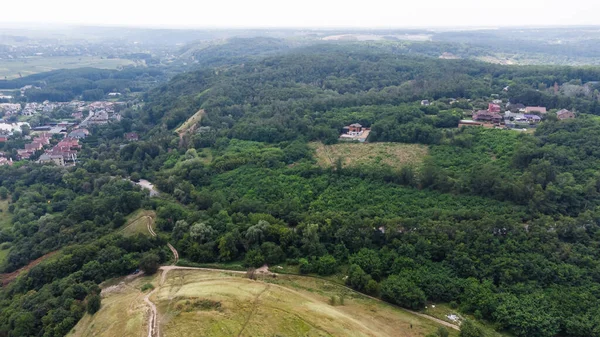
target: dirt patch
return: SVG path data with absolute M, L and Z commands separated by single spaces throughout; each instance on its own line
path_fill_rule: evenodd
M 44 255 L 37 259 L 32 261 L 27 265 L 15 271 L 10 273 L 0 274 L 0 279 L 3 287 L 7 285 L 16 279 L 21 273 L 29 271 L 32 268 L 39 264 L 43 261 L 55 255 L 59 251 L 55 251 Z

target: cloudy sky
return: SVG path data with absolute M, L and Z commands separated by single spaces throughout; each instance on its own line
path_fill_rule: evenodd
M 594 0 L 381 0 L 304 0 L 300 1 L 272 0 L 170 0 L 163 1 L 149 0 L 104 0 L 100 1 L 78 0 L 45 0 L 11 1 L 3 1 L 0 11 L 4 23 L 49 23 L 167 27 L 427 27 L 480 26 L 513 26 L 600 25 L 600 1 Z

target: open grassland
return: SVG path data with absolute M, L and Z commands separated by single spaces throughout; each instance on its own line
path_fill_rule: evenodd
M 124 66 L 136 64 L 133 61 L 124 59 L 112 59 L 102 58 L 98 56 L 73 56 L 45 57 L 34 57 L 23 59 L 16 59 L 12 60 L 6 59 L 0 60 L 0 79 L 11 79 L 18 78 L 20 73 L 23 77 L 28 75 L 60 69 L 70 69 L 86 67 L 91 67 L 105 69 L 116 69 Z
M 251 280 L 240 274 L 224 271 L 184 270 L 170 270 L 164 279 L 158 273 L 156 277 L 142 277 L 128 281 L 119 279 L 103 286 L 101 309 L 93 316 L 86 314 L 68 336 L 146 336 L 148 331 L 148 307 L 144 306 L 143 298 L 147 293 L 140 292 L 141 286 L 151 281 L 157 289 L 149 298 L 157 305 L 160 336 L 202 336 L 206 337 L 231 336 L 387 336 L 403 337 L 422 336 L 438 331 L 437 323 L 324 280 L 287 275 L 263 276 L 257 280 Z M 449 328 L 450 336 L 458 336 L 458 332 Z M 332 295 L 336 300 L 335 306 L 330 303 Z
M 115 280 L 114 285 L 104 284 L 102 294 L 102 305 L 100 310 L 92 316 L 86 313 L 85 315 L 71 331 L 67 336 L 74 337 L 101 336 L 111 337 L 114 336 L 131 336 L 142 337 L 147 336 L 147 313 L 148 309 L 143 299 L 145 295 L 140 289 L 147 282 L 151 281 L 152 277 L 142 277 L 129 282 L 120 278 Z
M 343 167 L 355 167 L 363 165 L 387 165 L 396 169 L 406 165 L 418 165 L 428 153 L 428 149 L 425 145 L 413 144 L 389 143 L 384 142 L 374 143 L 342 143 L 331 145 L 325 145 L 318 142 L 309 144 L 315 151 L 315 157 L 319 165 L 323 167 L 333 167 L 340 158 Z
M 267 277 L 256 282 L 238 275 L 225 272 L 214 272 L 183 270 L 171 270 L 164 283 L 151 299 L 158 306 L 161 335 L 166 336 L 367 336 L 422 336 L 436 331 L 438 327 L 435 323 L 384 303 L 373 300 L 355 292 L 323 280 L 283 275 L 279 275 L 275 278 Z M 331 295 L 336 298 L 336 305 L 331 305 Z M 343 296 L 345 304 L 338 303 Z M 456 336 L 456 331 L 451 331 L 451 335 Z
M 122 233 L 125 236 L 130 236 L 135 235 L 139 233 L 144 234 L 150 234 L 148 230 L 149 225 L 154 229 L 154 219 L 156 215 L 154 211 L 146 210 L 138 210 L 128 217 L 127 223 L 123 226 Z

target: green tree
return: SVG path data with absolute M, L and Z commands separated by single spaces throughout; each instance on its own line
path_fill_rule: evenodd
M 423 308 L 425 306 L 426 298 L 425 293 L 411 281 L 405 278 L 396 275 L 392 275 L 381 283 L 381 294 L 383 299 L 407 308 L 418 310 Z
M 87 302 L 86 307 L 87 312 L 91 315 L 95 314 L 100 308 L 101 306 L 101 297 L 97 294 L 92 294 L 87 297 L 86 302 Z
M 0 198 L 4 199 L 4 200 L 8 198 L 8 196 L 9 192 L 7 188 L 3 186 L 1 186 L 0 189 Z
M 147 275 L 151 275 L 155 273 L 157 273 L 156 272 L 160 266 L 160 259 L 158 255 L 154 253 L 145 253 L 140 260 L 139 266 Z
M 247 252 L 245 257 L 244 260 L 244 266 L 249 267 L 256 267 L 256 268 L 260 267 L 264 264 L 265 260 L 265 259 L 261 252 L 257 249 L 254 249 Z

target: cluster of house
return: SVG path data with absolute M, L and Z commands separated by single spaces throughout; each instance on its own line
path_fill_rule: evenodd
M 118 102 L 100 101 L 89 103 L 75 100 L 70 102 L 55 102 L 45 101 L 42 103 L 31 102 L 33 103 L 27 103 L 23 106 L 17 103 L 0 103 L 0 112 L 3 112 L 5 116 L 20 115 L 29 116 L 40 113 L 49 113 L 63 107 L 67 107 L 75 111 L 70 115 L 75 119 L 81 120 L 85 118 L 85 125 L 106 124 L 111 120 L 115 120 L 120 121 L 121 115 L 115 112 L 119 106 L 127 104 L 124 102 Z M 87 116 L 85 111 L 88 111 Z
M 43 149 L 44 145 L 50 144 L 51 134 L 45 132 L 41 133 L 28 144 L 25 144 L 25 148 L 17 150 L 19 158 L 23 159 L 27 159 L 31 157 L 34 153 Z
M 544 107 L 525 106 L 521 104 L 514 104 L 508 103 L 505 110 L 502 108 L 500 100 L 495 100 L 488 104 L 488 109 L 474 112 L 472 116 L 472 120 L 461 120 L 458 126 L 473 126 L 496 127 L 502 127 L 512 129 L 518 129 L 535 128 L 538 123 L 542 120 L 543 116 L 547 114 L 547 109 Z M 571 119 L 575 118 L 575 114 L 569 110 L 563 109 L 557 112 L 557 118 L 560 120 Z
M 21 111 L 21 105 L 17 103 L 0 103 L 0 112 L 3 112 L 5 116 L 16 115 Z
M 0 111 L 4 112 L 5 116 L 19 115 L 30 116 L 39 113 L 49 113 L 61 107 L 70 104 L 63 102 L 55 102 L 45 101 L 42 103 L 33 102 L 29 103 L 25 103 L 23 107 L 20 103 L 0 103 Z
M 345 141 L 352 141 L 365 142 L 370 132 L 370 128 L 363 127 L 361 124 L 355 123 L 344 127 L 343 126 L 342 133 L 338 139 Z
M 70 164 L 75 165 L 77 158 L 77 153 L 81 146 L 79 143 L 79 139 L 76 138 L 66 137 L 53 147 L 40 156 L 38 160 L 39 163 L 50 163 L 52 162 L 59 166 L 65 166 Z
M 79 108 L 78 111 L 82 113 L 84 109 L 89 110 L 89 114 L 81 124 L 82 126 L 97 125 L 101 125 L 109 123 L 110 120 L 121 121 L 121 115 L 115 112 L 118 106 L 127 103 L 119 102 L 97 101 L 99 102 L 94 102 L 84 107 Z

